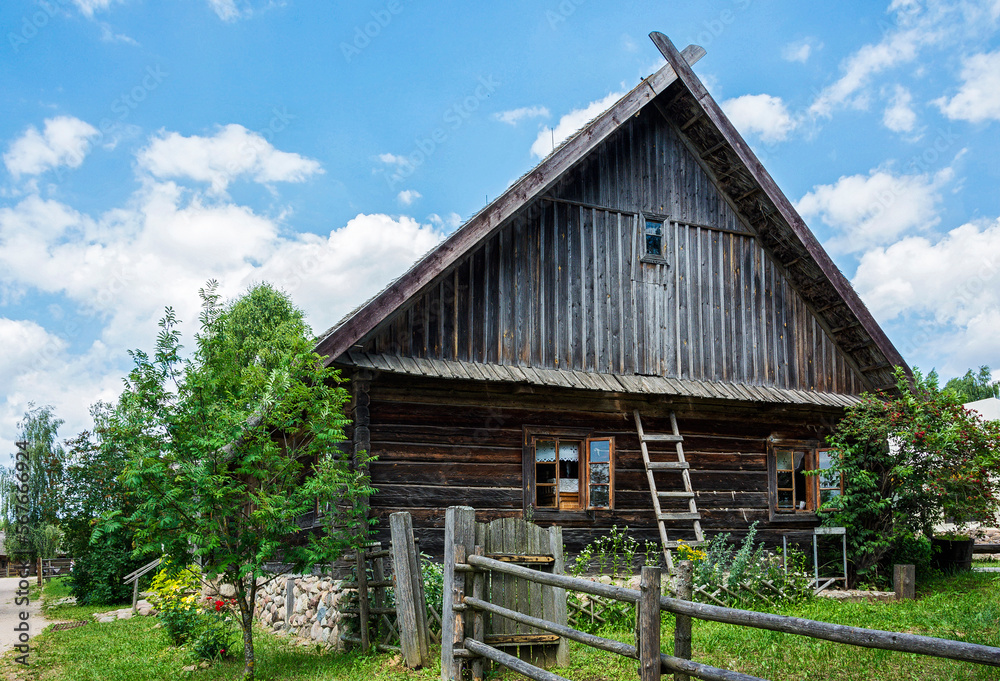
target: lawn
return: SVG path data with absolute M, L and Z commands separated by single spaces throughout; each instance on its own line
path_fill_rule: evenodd
M 793 636 L 695 620 L 693 648 L 697 661 L 776 680 L 932 680 L 1000 679 L 1000 669 L 898 653 L 869 650 Z M 940 579 L 922 586 L 917 601 L 894 603 L 836 603 L 822 598 L 784 609 L 781 613 L 850 625 L 952 638 L 1000 647 L 1000 576 L 981 572 Z M 63 631 L 46 631 L 33 641 L 31 680 L 49 679 L 118 681 L 176 680 L 182 667 L 192 663 L 185 650 L 170 646 L 154 618 L 139 618 L 105 624 L 94 624 Z M 403 669 L 393 655 L 332 654 L 288 644 L 288 640 L 260 630 L 258 637 L 258 679 L 280 681 L 430 681 L 440 677 L 437 667 L 416 672 Z M 581 681 L 636 681 L 636 662 L 571 644 L 572 667 L 555 671 L 568 678 Z M 233 659 L 185 676 L 198 681 L 239 679 L 242 664 Z M 664 649 L 669 649 L 672 633 L 672 617 L 663 616 Z M 611 635 L 629 641 L 630 632 L 624 627 Z M 520 678 L 511 672 L 494 676 L 500 679 Z

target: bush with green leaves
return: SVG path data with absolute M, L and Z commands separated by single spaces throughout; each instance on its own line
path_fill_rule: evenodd
M 87 551 L 75 558 L 70 583 L 71 591 L 80 605 L 107 605 L 130 602 L 133 590 L 132 583 L 123 583 L 123 578 L 131 572 L 141 567 L 149 560 L 148 556 L 133 557 L 132 533 L 126 528 L 118 527 L 112 530 L 96 533 L 87 546 Z
M 738 604 L 751 605 L 765 599 L 772 600 L 798 601 L 812 596 L 811 578 L 806 569 L 806 557 L 802 552 L 792 546 L 784 556 L 767 551 L 762 543 L 755 543 L 758 523 L 754 521 L 738 548 L 733 544 L 729 533 L 716 534 L 709 542 L 706 548 L 690 555 L 693 560 L 693 571 L 692 578 L 694 585 L 711 591 L 723 588 L 729 592 L 725 599 L 732 605 Z
M 1000 483 L 994 472 L 1000 467 L 1000 421 L 987 422 L 963 408 L 952 390 L 940 390 L 933 375 L 925 378 L 916 370 L 912 381 L 897 367 L 895 393 L 864 394 L 859 403 L 849 409 L 828 442 L 836 451 L 833 467 L 843 475 L 844 492 L 835 505 L 819 509 L 825 525 L 847 527 L 850 584 L 865 583 L 884 586 L 892 582 L 892 565 L 904 556 L 918 566 L 930 564 L 924 559 L 934 527 L 952 518 L 962 527 L 977 523 L 991 525 L 996 521 Z

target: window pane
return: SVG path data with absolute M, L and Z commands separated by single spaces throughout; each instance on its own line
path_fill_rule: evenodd
M 567 461 L 578 462 L 579 460 L 580 442 L 564 441 L 559 441 L 559 457 L 560 461 Z
M 776 456 L 777 464 L 776 466 L 778 470 L 792 470 L 792 452 L 789 450 L 776 450 Z
M 544 486 L 542 485 L 536 485 L 536 506 L 540 508 L 555 507 L 556 503 L 555 488 L 551 485 Z
M 605 486 L 592 486 L 590 493 L 590 505 L 594 507 L 603 507 L 605 508 L 609 506 L 609 487 Z
M 789 490 L 778 490 L 778 508 L 793 508 L 793 501 L 792 492 Z
M 826 504 L 830 502 L 835 501 L 841 494 L 839 489 L 825 489 L 820 491 L 821 503 Z
M 610 469 L 609 464 L 592 464 L 590 468 L 590 480 L 592 484 L 606 484 L 610 482 Z
M 777 474 L 777 487 L 782 488 L 789 488 L 789 489 L 793 487 L 793 474 L 790 472 L 785 472 L 779 471 Z
M 818 468 L 822 470 L 828 469 L 833 467 L 834 463 L 831 456 L 829 451 L 824 450 L 818 452 Z
M 555 462 L 556 458 L 556 446 L 554 441 L 536 441 L 535 448 L 537 462 Z
M 610 462 L 610 441 L 590 441 L 590 462 Z
M 820 487 L 825 488 L 840 488 L 840 474 L 834 471 L 830 472 L 825 471 L 819 474 L 820 482 Z
M 646 221 L 645 226 L 646 255 L 662 256 L 662 243 L 663 223 L 652 221 Z

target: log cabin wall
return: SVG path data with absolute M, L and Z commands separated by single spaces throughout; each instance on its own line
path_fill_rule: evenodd
M 710 535 L 720 532 L 744 533 L 752 521 L 760 520 L 761 539 L 780 545 L 779 529 L 801 528 L 801 523 L 769 520 L 766 459 L 767 437 L 819 438 L 828 433 L 842 412 L 835 408 L 756 404 L 692 399 L 642 398 L 594 392 L 425 378 L 381 373 L 371 382 L 370 427 L 371 452 L 378 458 L 371 466 L 372 483 L 379 491 L 371 500 L 371 509 L 385 532 L 391 512 L 410 511 L 424 552 L 440 554 L 445 508 L 460 504 L 475 507 L 480 522 L 506 516 L 522 517 L 525 511 L 523 462 L 524 426 L 585 429 L 597 437 L 612 436 L 615 443 L 615 509 L 590 511 L 534 511 L 534 522 L 563 525 L 566 546 L 573 553 L 614 526 L 627 526 L 636 539 L 659 542 L 631 411 L 640 408 L 647 432 L 669 432 L 669 410 L 677 413 L 704 529 Z M 668 531 L 672 538 L 691 538 L 691 523 L 680 523 Z M 682 488 L 679 474 L 675 489 Z
M 815 316 L 718 190 L 672 127 L 654 111 L 644 111 L 626 123 L 576 168 L 545 198 L 528 206 L 360 342 L 365 352 L 584 371 L 737 382 L 856 395 L 863 389 L 861 376 Z M 664 219 L 663 263 L 644 262 L 644 219 L 650 216 Z

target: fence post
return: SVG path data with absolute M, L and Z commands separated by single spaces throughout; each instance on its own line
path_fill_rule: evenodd
M 690 660 L 692 640 L 691 627 L 692 623 L 691 617 L 677 614 L 675 618 L 674 647 L 674 657 Z M 689 560 L 683 560 L 678 563 L 676 570 L 676 598 L 684 600 L 692 601 L 693 591 L 692 573 L 693 563 Z M 674 672 L 674 681 L 689 681 L 689 675 Z
M 37 568 L 36 566 L 37 574 L 37 583 L 40 588 L 43 583 L 43 577 L 42 558 L 39 556 L 37 559 Z
M 367 579 L 367 565 L 364 547 L 356 549 L 357 577 L 357 585 L 359 597 L 359 627 L 362 651 L 364 653 L 368 652 L 371 644 L 369 634 L 370 618 Z
M 396 590 L 396 603 L 401 647 L 406 667 L 415 668 L 423 666 L 429 662 L 427 648 L 426 605 L 421 597 L 422 592 L 419 588 L 420 575 L 418 558 L 413 540 L 412 521 L 409 512 L 398 512 L 390 515 L 391 542 Z M 424 618 L 420 617 L 423 608 Z
M 473 614 L 472 627 L 472 638 L 480 642 L 485 642 L 485 627 L 484 614 L 482 610 L 475 610 Z M 472 594 L 474 598 L 482 600 L 485 596 L 485 573 L 481 569 L 473 575 Z M 485 658 L 479 656 L 472 661 L 472 681 L 483 681 L 485 674 Z M 474 550 L 474 555 L 483 556 L 485 552 L 483 546 L 477 545 Z
M 456 594 L 459 589 L 464 596 L 465 573 L 456 573 L 457 550 L 459 546 L 463 547 L 462 562 L 466 562 L 464 557 L 473 551 L 475 542 L 475 509 L 463 505 L 446 508 L 445 528 L 444 565 L 441 652 L 441 676 L 444 681 L 462 681 L 462 659 L 454 657 L 454 640 L 464 640 L 464 622 L 462 631 L 456 631 L 456 623 L 462 623 L 459 612 L 454 610 Z
M 894 565 L 894 589 L 897 600 L 910 599 L 915 599 L 915 566 L 910 564 L 903 565 L 899 564 Z
M 641 568 L 640 589 L 640 600 L 638 606 L 638 647 L 640 666 L 639 673 L 641 681 L 660 681 L 661 676 L 660 653 L 660 572 L 658 567 L 645 566 Z

